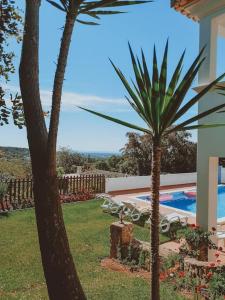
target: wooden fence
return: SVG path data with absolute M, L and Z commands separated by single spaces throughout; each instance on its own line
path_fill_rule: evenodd
M 5 181 L 3 182 L 7 184 L 8 188 L 7 194 L 5 195 L 3 199 L 0 199 L 0 211 L 25 208 L 29 207 L 33 207 L 33 178 L 27 178 L 25 179 L 16 179 Z M 59 191 L 60 195 L 64 195 L 77 194 L 85 192 L 101 193 L 105 192 L 105 175 L 100 175 L 94 174 L 96 175 L 87 175 L 64 177 L 58 178 L 59 187 Z

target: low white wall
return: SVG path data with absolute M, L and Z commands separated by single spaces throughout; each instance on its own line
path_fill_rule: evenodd
M 147 188 L 150 186 L 151 182 L 151 176 L 133 176 L 131 177 L 126 177 L 110 178 L 106 178 L 106 192 L 118 191 L 123 190 L 127 190 L 143 188 Z M 180 174 L 170 174 L 162 175 L 160 176 L 161 182 L 161 186 L 172 185 L 181 184 L 196 183 L 197 179 L 197 173 L 182 173 Z
M 160 178 L 161 182 L 161 186 L 172 185 L 183 184 L 196 183 L 197 181 L 197 173 L 181 173 L 179 174 L 171 174 L 161 175 Z
M 150 186 L 150 176 L 132 176 L 130 177 L 126 177 L 110 178 L 106 178 L 106 192 L 114 191 L 125 190 L 141 188 L 145 188 Z

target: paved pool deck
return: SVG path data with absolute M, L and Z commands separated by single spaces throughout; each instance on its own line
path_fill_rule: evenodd
M 146 195 L 147 196 L 151 194 L 151 189 L 136 189 L 134 190 L 118 191 L 109 193 L 113 198 L 119 202 L 128 200 L 135 202 L 138 206 L 143 208 L 145 207 L 149 207 L 149 202 L 140 199 L 136 199 L 137 197 Z M 165 215 L 177 211 L 180 215 L 188 216 L 188 224 L 196 224 L 196 216 L 190 213 L 178 210 L 160 205 L 160 214 Z M 171 241 L 160 245 L 160 253 L 162 256 L 166 256 L 173 252 L 178 253 L 179 251 L 180 243 L 173 241 Z M 182 185 L 165 186 L 160 188 L 160 192 L 172 192 L 190 190 L 197 187 L 195 184 L 186 184 Z M 223 251 L 219 253 L 221 254 L 219 258 L 222 264 L 225 264 L 225 243 L 222 239 L 218 241 L 218 247 L 223 247 Z M 220 229 L 225 231 L 225 225 Z M 217 260 L 215 258 L 213 261 Z
M 142 208 L 147 207 L 149 206 L 149 202 L 144 200 L 138 199 L 135 198 L 142 196 L 148 196 L 152 193 L 150 189 L 135 189 L 137 190 L 123 191 L 118 191 L 109 193 L 113 198 L 119 202 L 124 201 L 131 201 L 135 203 L 140 207 Z M 191 213 L 187 212 L 183 212 L 175 209 L 160 205 L 160 212 L 162 215 L 170 213 L 177 211 L 180 215 L 188 216 L 188 223 L 191 224 L 195 224 L 196 222 L 196 216 Z M 196 185 L 194 184 L 183 184 L 185 185 L 181 185 L 165 186 L 160 188 L 160 192 L 172 192 L 190 190 L 196 187 Z

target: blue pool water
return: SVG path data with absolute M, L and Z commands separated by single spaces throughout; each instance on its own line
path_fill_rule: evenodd
M 160 204 L 170 207 L 186 211 L 193 213 L 196 213 L 196 199 L 195 197 L 191 198 L 186 196 L 184 192 L 173 192 L 168 195 L 172 195 L 172 199 L 170 200 L 162 200 L 161 199 Z M 217 214 L 217 218 L 221 218 L 225 217 L 225 187 L 224 185 L 222 186 L 218 186 L 218 199 Z M 150 201 L 150 197 L 148 196 L 141 196 L 136 198 L 144 200 Z M 195 190 L 190 190 L 193 191 Z

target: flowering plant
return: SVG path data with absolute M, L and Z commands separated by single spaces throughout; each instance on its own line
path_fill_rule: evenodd
M 72 194 L 64 195 L 60 195 L 60 199 L 61 203 L 68 203 L 72 202 L 83 201 L 90 200 L 95 198 L 95 192 L 93 191 L 88 190 L 84 190 Z
M 174 290 L 186 292 L 184 293 L 194 295 L 194 299 L 216 300 L 220 300 L 225 299 L 225 265 L 221 264 L 220 257 L 221 253 L 224 249 L 220 246 L 215 253 L 215 257 L 216 259 L 215 263 L 211 262 L 206 263 L 198 265 L 198 267 L 190 268 L 183 269 L 179 262 L 180 262 L 180 255 L 172 255 L 167 258 L 162 260 L 162 263 L 160 273 L 160 281 L 174 285 Z M 192 228 L 196 228 L 193 225 Z
M 217 248 L 216 244 L 212 241 L 211 237 L 215 234 L 216 229 L 214 228 L 213 227 L 211 231 L 206 231 L 202 229 L 202 228 L 198 226 L 193 224 L 185 229 L 183 232 L 183 236 L 185 240 L 185 241 L 184 245 L 180 248 L 181 252 L 192 257 L 197 258 L 200 260 L 207 260 L 207 255 L 208 249 L 217 249 Z

